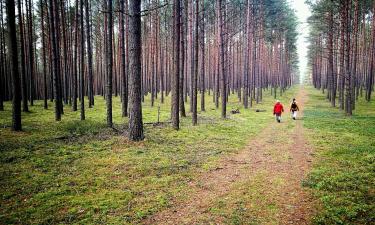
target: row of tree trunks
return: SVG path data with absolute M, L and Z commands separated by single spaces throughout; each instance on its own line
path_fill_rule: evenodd
M 331 107 L 336 107 L 337 103 L 340 109 L 345 111 L 348 116 L 352 115 L 357 101 L 363 96 L 363 90 L 366 90 L 365 99 L 370 101 L 374 80 L 373 76 L 374 70 L 374 27 L 375 23 L 374 14 L 374 2 L 354 0 L 355 1 L 348 0 L 342 1 L 331 0 L 311 3 L 314 18 L 311 22 L 313 29 L 310 39 L 314 40 L 311 45 L 310 55 L 312 71 L 312 79 L 313 85 L 324 93 L 327 88 L 327 98 L 331 103 Z M 327 26 L 316 26 L 319 19 L 323 19 Z M 366 19 L 371 17 L 371 20 Z
M 129 117 L 129 136 L 133 140 L 143 140 L 141 109 L 139 98 L 144 101 L 148 95 L 153 107 L 159 96 L 162 104 L 165 96 L 172 95 L 171 118 L 174 129 L 179 129 L 179 116 L 186 117 L 185 104 L 189 97 L 193 125 L 198 125 L 198 104 L 201 111 L 205 111 L 206 95 L 212 95 L 216 107 L 221 109 L 221 117 L 227 118 L 227 104 L 229 96 L 237 92 L 239 100 L 244 104 L 245 108 L 252 107 L 253 101 L 260 103 L 263 89 L 271 87 L 275 96 L 278 87 L 281 93 L 291 84 L 293 48 L 288 49 L 287 27 L 278 29 L 267 27 L 265 15 L 271 15 L 267 4 L 262 1 L 257 4 L 250 0 L 244 5 L 220 0 L 211 2 L 194 0 L 175 0 L 173 5 L 157 0 L 143 1 L 144 7 L 142 12 L 128 10 L 132 4 L 133 10 L 140 10 L 139 2 L 124 0 L 104 0 L 100 1 L 80 0 L 68 2 L 54 0 L 40 1 L 40 22 L 40 26 L 34 26 L 33 0 L 26 0 L 25 17 L 23 16 L 22 1 L 19 0 L 20 16 L 18 34 L 23 35 L 18 47 L 25 52 L 21 58 L 21 82 L 27 90 L 21 92 L 26 109 L 36 99 L 44 99 L 44 107 L 48 108 L 47 98 L 55 102 L 55 120 L 61 120 L 64 105 L 70 105 L 73 111 L 77 111 L 79 102 L 81 119 L 85 120 L 85 97 L 88 96 L 88 107 L 94 107 L 94 95 L 102 95 L 106 101 L 107 126 L 113 127 L 112 108 L 112 96 L 121 95 L 122 117 Z M 1 63 L 6 66 L 9 57 L 2 41 L 1 50 Z M 0 93 L 0 102 L 14 95 L 10 88 Z M 283 3 L 270 2 L 279 8 L 275 17 L 281 18 Z M 9 81 L 2 78 L 0 85 L 9 87 Z M 22 24 L 24 17 L 27 23 Z M 269 10 L 266 14 L 262 9 Z M 40 30 L 41 35 L 35 34 Z

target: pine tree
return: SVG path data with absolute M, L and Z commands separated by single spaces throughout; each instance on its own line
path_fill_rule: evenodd
M 141 45 L 141 2 L 137 0 L 130 0 L 129 3 L 129 64 L 129 138 L 134 141 L 139 141 L 144 139 L 143 129 L 142 114 L 142 109 L 141 78 Z
M 21 116 L 21 97 L 20 93 L 21 89 L 20 84 L 20 79 L 18 65 L 18 60 L 17 37 L 16 31 L 15 14 L 15 4 L 14 0 L 6 0 L 6 7 L 7 21 L 9 36 L 8 35 L 9 56 L 11 60 L 12 84 L 13 96 L 12 105 L 13 103 L 12 110 L 12 130 L 17 131 L 22 131 Z

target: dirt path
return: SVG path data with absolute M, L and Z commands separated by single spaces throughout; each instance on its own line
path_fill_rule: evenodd
M 304 131 L 301 120 L 291 121 L 286 112 L 282 124 L 272 123 L 250 142 L 244 150 L 235 155 L 224 158 L 220 161 L 219 167 L 202 175 L 197 182 L 192 183 L 190 194 L 185 202 L 175 202 L 173 206 L 155 215 L 144 222 L 146 224 L 195 224 L 204 223 L 223 224 L 225 219 L 220 216 L 212 216 L 209 210 L 217 200 L 224 199 L 238 188 L 238 183 L 257 180 L 257 186 L 254 190 L 254 198 L 249 205 L 253 205 L 254 218 L 259 219 L 257 223 L 266 224 L 308 224 L 312 213 L 312 201 L 307 192 L 300 185 L 309 170 L 312 158 L 311 150 L 304 137 Z M 305 91 L 301 89 L 297 97 L 301 109 L 303 110 L 307 96 Z M 273 214 L 262 212 L 262 205 L 272 204 L 278 209 Z M 303 111 L 301 111 L 299 117 L 303 117 Z

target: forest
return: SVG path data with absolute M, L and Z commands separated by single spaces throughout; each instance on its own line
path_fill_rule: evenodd
M 374 52 L 375 44 L 374 40 L 375 32 L 374 26 L 375 22 L 375 17 L 370 18 L 369 15 L 374 13 L 375 3 L 372 1 L 360 0 L 352 1 L 348 0 L 342 1 L 326 1 L 310 2 L 313 14 L 308 21 L 311 25 L 309 58 L 312 71 L 312 78 L 314 87 L 323 90 L 327 90 L 327 98 L 331 102 L 332 108 L 338 104 L 340 109 L 344 110 L 348 115 L 352 115 L 355 108 L 356 102 L 360 97 L 370 101 L 373 90 L 374 78 Z
M 17 25 L 20 42 L 17 46 L 20 57 L 19 85 L 15 85 L 22 91 L 12 92 L 12 83 L 8 73 L 11 69 L 9 65 L 11 52 L 2 51 L 3 85 L 1 101 L 11 100 L 13 92 L 21 94 L 15 99 L 23 99 L 14 116 L 13 130 L 21 130 L 20 111 L 29 112 L 28 105 L 33 105 L 35 100 L 44 100 L 44 108 L 48 108 L 47 101 L 54 101 L 55 121 L 61 121 L 65 108 L 80 111 L 80 119 L 85 120 L 85 100 L 87 96 L 88 108 L 95 106 L 95 96 L 105 96 L 107 111 L 107 125 L 112 128 L 112 97 L 120 96 L 122 104 L 122 116 L 129 116 L 129 137 L 133 140 L 143 140 L 142 116 L 141 103 L 146 96 L 151 96 L 151 107 L 157 101 L 164 102 L 165 96 L 171 95 L 171 121 L 174 128 L 179 129 L 179 113 L 183 118 L 186 114 L 183 102 L 189 101 L 193 124 L 197 124 L 198 92 L 200 93 L 200 110 L 205 111 L 205 96 L 212 93 L 217 108 L 221 105 L 222 118 L 226 118 L 226 108 L 227 96 L 236 92 L 246 108 L 261 100 L 263 88 L 270 86 L 276 96 L 277 90 L 281 93 L 296 80 L 296 19 L 287 4 L 281 1 L 267 1 L 257 4 L 251 2 L 235 1 L 226 3 L 210 1 L 194 2 L 185 1 L 181 4 L 156 1 L 145 1 L 142 7 L 130 5 L 127 1 L 52 1 L 26 2 L 18 1 L 17 11 L 20 16 Z M 5 49 L 6 23 L 2 21 L 2 49 Z M 282 25 L 276 22 L 284 17 Z
M 375 119 L 375 104 L 372 98 L 375 80 L 375 0 L 305 0 L 303 4 L 298 0 L 37 0 L 0 0 L 0 206 L 0 224 L 371 224 L 375 219 L 374 201 Z M 275 123 L 275 101 L 284 105 L 281 123 Z M 297 120 L 292 120 L 289 112 L 294 113 L 289 103 L 295 98 L 299 106 Z M 306 21 L 301 21 L 298 4 L 304 5 L 309 12 Z M 306 65 L 299 51 L 301 43 L 307 44 Z M 301 26 L 309 27 L 306 37 Z

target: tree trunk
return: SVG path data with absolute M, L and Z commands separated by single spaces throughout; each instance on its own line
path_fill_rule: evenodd
M 171 106 L 172 116 L 171 114 L 172 124 L 173 128 L 177 130 L 179 129 L 179 88 L 180 66 L 180 0 L 174 0 L 174 24 L 173 22 L 174 28 L 174 36 L 173 41 L 174 47 L 174 58 L 173 56 L 174 62 L 174 73 L 172 77 L 172 82 L 171 89 L 172 99 Z
M 32 26 L 33 22 L 32 15 L 32 1 L 30 0 L 26 0 L 26 13 L 28 20 L 27 26 L 28 30 L 28 55 L 29 63 L 28 67 L 29 77 L 29 84 L 30 86 L 29 91 L 29 95 L 30 105 L 33 106 L 34 96 L 35 91 L 34 82 L 34 62 L 33 35 L 33 30 Z
M 197 92 L 198 72 L 198 65 L 199 59 L 198 61 L 199 51 L 199 44 L 198 46 L 199 40 L 199 35 L 198 31 L 199 27 L 199 0 L 196 0 L 195 5 L 196 3 L 196 10 L 195 29 L 195 37 L 194 44 L 195 42 L 194 49 L 194 73 L 192 79 L 192 123 L 193 125 L 197 125 Z
M 351 7 L 351 0 L 346 0 L 344 4 L 345 4 L 345 12 L 344 16 L 345 22 L 344 21 L 345 33 L 345 84 L 345 110 L 347 114 L 347 115 L 351 116 L 352 114 L 352 104 L 351 100 L 352 92 L 352 83 L 351 85 L 352 77 L 350 60 L 351 40 L 350 35 Z
M 21 116 L 21 94 L 20 79 L 18 65 L 18 61 L 17 38 L 16 32 L 15 15 L 15 5 L 14 0 L 6 0 L 6 4 L 7 22 L 9 35 L 8 40 L 8 47 L 9 45 L 8 53 L 11 60 L 12 84 L 13 96 L 12 105 L 12 130 L 17 131 L 22 131 Z
M 93 59 L 92 53 L 91 34 L 90 15 L 90 11 L 89 0 L 85 0 L 86 21 L 87 43 L 87 49 L 88 69 L 88 92 L 89 104 L 89 108 L 91 108 L 94 104 L 94 99 L 93 80 L 93 66 L 92 57 Z
M 202 11 L 201 20 L 201 34 L 200 38 L 201 56 L 202 57 L 201 64 L 201 72 L 200 81 L 201 99 L 201 111 L 205 111 L 205 23 L 204 18 L 205 20 L 204 7 L 204 1 L 201 2 L 202 6 L 201 11 Z
M 247 13 L 246 32 L 245 46 L 244 57 L 244 76 L 243 87 L 244 85 L 243 92 L 243 103 L 246 110 L 248 107 L 248 94 L 249 90 L 248 86 L 249 80 L 248 82 L 249 76 L 249 54 L 251 42 L 250 39 L 250 19 L 251 21 L 250 14 L 250 7 L 251 5 L 250 0 L 248 0 L 247 3 Z
M 5 92 L 6 82 L 6 78 L 5 67 L 6 67 L 5 63 L 6 59 L 5 54 L 5 47 L 3 41 L 4 31 L 5 33 L 4 29 L 1 29 L 0 30 L 0 111 L 4 111 L 4 101 L 7 100 L 5 95 L 6 91 Z M 3 26 L 3 17 L 4 19 L 3 12 L 3 1 L 0 1 L 0 27 L 2 28 Z
M 358 44 L 358 36 L 359 16 L 359 1 L 357 0 L 354 1 L 355 6 L 354 13 L 355 11 L 354 20 L 354 32 L 353 36 L 354 36 L 353 44 L 353 48 L 352 69 L 351 79 L 350 84 L 351 94 L 350 99 L 351 97 L 351 110 L 354 110 L 355 108 L 355 82 L 357 78 L 357 72 Z
M 46 55 L 46 47 L 45 36 L 44 17 L 44 0 L 41 0 L 40 3 L 41 24 L 42 33 L 41 34 L 42 38 L 42 42 L 43 66 L 43 87 L 44 93 L 43 91 L 44 103 L 44 109 L 48 109 L 48 105 L 47 101 L 48 97 L 47 80 L 47 75 L 46 77 L 47 72 Z
M 129 9 L 129 16 L 130 14 L 129 23 L 129 88 L 129 116 L 130 114 L 129 123 L 129 138 L 134 141 L 139 141 L 144 139 L 143 129 L 142 114 L 142 107 L 141 102 L 142 98 L 141 94 L 141 80 L 142 82 L 141 73 L 141 52 L 142 48 L 141 37 L 141 2 L 137 0 L 130 0 Z
M 50 13 L 49 17 L 50 21 L 50 27 L 52 51 L 52 59 L 53 77 L 55 104 L 55 120 L 60 122 L 62 111 L 61 112 L 62 107 L 61 85 L 60 70 L 60 56 L 58 42 L 59 44 L 59 31 L 57 30 L 59 26 L 59 21 L 58 6 L 56 0 L 49 0 Z
M 185 80 L 184 82 L 185 71 L 185 35 L 184 31 L 187 24 L 183 22 L 187 16 L 186 12 L 184 15 L 184 17 L 180 16 L 180 24 L 184 25 L 184 27 L 181 27 L 181 25 L 180 26 L 180 37 L 181 43 L 180 48 L 181 46 L 180 53 L 181 51 L 180 57 L 181 66 L 180 64 L 179 84 L 179 105 L 180 113 L 181 117 L 186 117 L 185 105 L 184 100 L 184 84 Z M 185 8 L 186 6 L 187 0 L 185 0 Z M 185 91 L 186 93 L 186 88 Z
M 334 68 L 333 61 L 333 18 L 333 14 L 332 10 L 334 9 L 330 9 L 328 21 L 329 25 L 328 38 L 328 78 L 329 82 L 330 96 L 331 106 L 334 107 L 335 107 L 335 103 L 334 82 L 334 73 L 333 66 Z M 334 6 L 329 6 L 332 7 Z
M 108 69 L 107 77 L 106 96 L 107 116 L 107 126 L 109 127 L 113 127 L 112 114 L 112 82 L 113 76 L 112 78 L 113 68 L 112 40 L 113 30 L 113 14 L 112 10 L 113 10 L 112 4 L 112 0 L 108 0 L 108 5 L 107 9 L 108 13 L 107 30 L 108 41 L 107 46 L 107 71 Z
M 73 77 L 72 81 L 73 85 L 73 100 L 72 109 L 73 111 L 77 111 L 77 106 L 78 88 L 78 64 L 78 31 L 79 33 L 78 24 L 79 17 L 78 13 L 78 9 L 79 5 L 78 4 L 78 0 L 76 0 L 75 4 L 76 6 L 75 25 L 75 39 L 74 58 L 73 66 L 74 68 Z
M 218 0 L 218 4 L 219 10 L 218 8 L 219 16 L 219 34 L 220 58 L 221 81 L 221 105 L 222 107 L 221 112 L 221 116 L 222 118 L 226 118 L 226 93 L 227 95 L 226 86 L 226 77 L 224 63 L 225 63 L 224 58 L 224 38 L 223 27 L 224 23 L 222 13 L 222 0 Z
M 366 97 L 367 101 L 370 101 L 371 99 L 371 95 L 373 87 L 375 68 L 374 67 L 375 61 L 374 63 L 375 57 L 375 15 L 374 17 L 375 11 L 375 0 L 373 3 L 373 7 L 372 12 L 373 10 L 372 27 L 372 40 L 370 52 L 371 56 L 370 65 L 370 69 L 367 82 L 366 91 Z
M 127 72 L 126 68 L 125 47 L 125 32 L 124 27 L 125 23 L 124 19 L 125 11 L 125 0 L 120 0 L 120 12 L 121 10 L 120 17 L 120 34 L 121 60 L 121 64 L 120 69 L 121 67 L 122 81 L 122 117 L 127 117 L 128 115 L 128 108 L 127 110 L 128 104 L 128 87 L 127 82 L 128 84 Z M 126 14 L 128 10 L 126 8 Z
M 83 12 L 84 4 L 83 0 L 81 0 L 80 10 L 81 18 L 80 16 L 81 30 L 81 43 L 80 64 L 81 67 L 80 72 L 80 93 L 81 99 L 80 106 L 80 118 L 81 120 L 85 120 L 85 107 L 84 103 L 85 95 L 85 88 L 84 81 L 85 75 L 84 77 L 85 71 L 84 57 L 85 55 L 85 48 L 84 29 L 84 16 Z
M 27 86 L 26 77 L 25 64 L 26 66 L 25 59 L 25 46 L 24 33 L 24 29 L 22 11 L 22 7 L 21 0 L 18 0 L 18 8 L 20 36 L 20 43 L 21 61 L 20 59 L 21 67 L 21 78 L 22 98 L 22 104 L 23 112 L 29 112 L 28 105 L 28 90 Z

